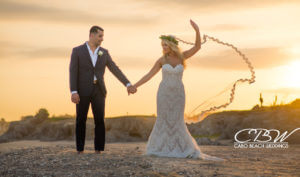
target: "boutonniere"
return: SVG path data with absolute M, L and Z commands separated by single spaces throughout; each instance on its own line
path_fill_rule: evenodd
M 100 56 L 104 55 L 103 54 L 103 53 L 100 49 L 98 52 L 99 57 Z

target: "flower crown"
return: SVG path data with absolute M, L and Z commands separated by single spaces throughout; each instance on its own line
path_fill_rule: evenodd
M 162 35 L 158 38 L 163 39 L 164 39 L 174 43 L 177 45 L 178 45 L 178 41 L 176 40 L 174 36 L 170 35 Z

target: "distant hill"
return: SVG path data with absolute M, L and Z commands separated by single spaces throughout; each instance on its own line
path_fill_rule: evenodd
M 235 133 L 240 130 L 246 128 L 255 128 L 278 129 L 282 134 L 285 130 L 289 132 L 296 128 L 300 127 L 300 99 L 298 99 L 289 104 L 276 106 L 264 107 L 255 106 L 252 110 L 236 111 L 225 111 L 212 114 L 208 116 L 200 122 L 196 123 L 186 124 L 190 132 L 196 139 L 199 144 L 221 144 L 217 141 L 226 140 L 233 140 Z M 24 116 L 21 121 L 6 122 L 2 120 L 0 126 L 0 133 L 2 132 L 0 138 L 0 142 L 5 142 L 19 140 L 40 140 L 45 141 L 68 140 L 75 140 L 75 118 L 71 116 L 49 117 L 48 113 L 45 109 L 41 109 L 35 116 Z M 106 142 L 119 142 L 142 141 L 147 141 L 156 119 L 156 116 L 149 116 L 137 115 L 135 116 L 123 116 L 105 119 L 106 135 Z M 87 121 L 86 130 L 86 139 L 93 140 L 94 136 L 94 120 L 90 117 Z M 300 130 L 286 139 L 287 142 L 292 143 L 300 143 Z
M 300 127 L 300 99 L 296 99 L 296 100 L 288 104 L 282 105 L 276 105 L 267 107 L 263 107 L 255 106 L 252 110 L 238 111 L 225 111 L 212 114 L 208 116 L 203 120 L 197 123 L 191 123 L 189 127 L 190 133 L 200 135 L 218 136 L 217 140 L 218 139 L 234 139 L 235 133 L 242 129 L 247 128 L 255 128 L 276 129 L 283 133 L 286 131 L 290 132 L 295 129 Z M 300 143 L 300 130 L 291 135 L 291 136 L 285 140 L 290 143 Z M 250 135 L 244 135 L 244 138 L 250 138 Z

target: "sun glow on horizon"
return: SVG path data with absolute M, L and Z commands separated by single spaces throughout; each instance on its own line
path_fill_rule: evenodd
M 300 88 L 300 59 L 298 59 L 296 60 L 291 62 L 287 65 L 286 66 L 286 72 L 287 72 L 285 76 L 285 78 L 286 86 L 294 88 Z
M 299 45 L 297 46 L 293 46 L 290 50 L 291 53 L 296 56 L 300 54 L 300 46 Z

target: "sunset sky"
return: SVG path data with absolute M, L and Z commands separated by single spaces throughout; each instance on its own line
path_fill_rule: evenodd
M 72 48 L 82 44 L 88 40 L 89 29 L 93 25 L 98 25 L 104 28 L 104 40 L 101 46 L 108 49 L 113 59 L 130 81 L 134 84 L 150 70 L 154 63 L 162 54 L 162 50 L 159 37 L 162 34 L 172 34 L 187 41 L 194 42 L 195 33 L 189 22 L 190 18 L 199 25 L 201 37 L 206 34 L 234 45 L 248 57 L 254 68 L 256 76 L 256 82 L 252 84 L 245 84 L 237 87 L 235 98 L 233 102 L 226 110 L 250 109 L 259 102 L 259 93 L 263 94 L 265 106 L 271 104 L 277 94 L 279 103 L 282 101 L 286 103 L 300 97 L 300 20 L 300 1 L 260 0 L 245 1 L 241 0 L 212 0 L 208 1 L 188 0 L 183 1 L 179 0 L 112 0 L 108 1 L 96 0 L 83 1 L 76 0 L 54 1 L 22 0 L 0 0 L 0 118 L 4 118 L 8 121 L 19 120 L 21 116 L 35 114 L 39 108 L 46 108 L 51 116 L 68 114 L 75 115 L 75 104 L 71 103 L 69 85 L 69 68 L 70 56 Z M 244 78 L 250 78 L 251 74 L 245 62 L 230 48 L 210 41 L 204 44 L 199 52 L 187 61 L 187 67 L 184 72 L 183 81 L 185 86 L 186 98 L 185 112 L 189 113 L 199 104 L 222 90 L 237 79 Z M 128 96 L 126 88 L 107 68 L 105 72 L 105 80 L 108 93 L 106 101 L 106 117 L 130 114 L 156 114 L 156 94 L 161 78 L 161 71 L 148 82 L 139 88 L 136 94 Z M 179 43 L 182 50 L 190 49 L 190 45 Z M 229 98 L 229 91 L 223 99 L 223 103 L 227 102 Z M 91 108 L 88 115 L 92 117 Z

